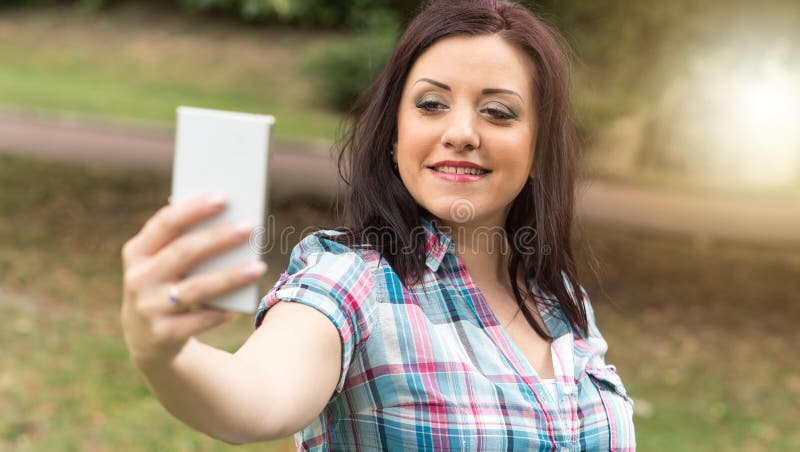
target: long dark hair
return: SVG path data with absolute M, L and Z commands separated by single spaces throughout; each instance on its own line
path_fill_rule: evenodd
M 520 231 L 536 231 L 534 247 L 519 247 L 516 240 L 509 240 L 510 254 L 508 270 L 515 297 L 527 321 L 542 338 L 550 338 L 528 309 L 517 283 L 517 277 L 520 265 L 526 278 L 532 277 L 540 289 L 556 298 L 534 298 L 535 303 L 558 303 L 572 326 L 586 336 L 587 319 L 573 255 L 571 233 L 573 214 L 576 156 L 578 143 L 570 111 L 568 71 L 563 42 L 558 34 L 523 6 L 506 0 L 439 0 L 427 3 L 410 23 L 400 38 L 390 59 L 378 77 L 356 102 L 350 113 L 351 122 L 337 140 L 339 175 L 347 183 L 344 210 L 345 234 L 327 237 L 338 242 L 363 243 L 380 252 L 405 284 L 416 284 L 425 270 L 426 256 L 424 233 L 417 220 L 420 216 L 431 219 L 432 215 L 415 201 L 395 171 L 389 153 L 397 133 L 397 116 L 403 88 L 408 74 L 416 59 L 437 40 L 452 36 L 498 35 L 527 54 L 536 67 L 534 75 L 538 130 L 533 173 L 513 202 L 504 227 L 508 238 Z

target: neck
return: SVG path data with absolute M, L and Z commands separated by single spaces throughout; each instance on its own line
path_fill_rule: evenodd
M 443 221 L 439 221 L 442 228 L 450 234 L 454 241 L 455 253 L 463 263 L 473 280 L 510 288 L 510 283 L 508 275 L 508 264 L 510 256 L 510 248 L 502 224 L 491 225 L 468 223 L 450 223 Z

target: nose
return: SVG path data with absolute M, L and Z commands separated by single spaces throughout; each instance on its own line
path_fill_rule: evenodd
M 450 112 L 447 125 L 442 137 L 442 144 L 446 147 L 454 150 L 458 152 L 477 149 L 480 145 L 480 137 L 476 128 L 476 120 L 474 112 L 469 108 L 453 108 Z

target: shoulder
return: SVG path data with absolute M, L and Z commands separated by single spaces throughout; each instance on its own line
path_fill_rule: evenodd
M 352 252 L 351 248 L 347 243 L 338 241 L 345 235 L 342 232 L 328 229 L 320 229 L 309 234 L 302 238 L 297 244 L 292 251 L 293 254 L 302 254 L 325 253 L 342 254 Z
M 348 238 L 344 232 L 328 229 L 320 229 L 307 235 L 296 244 L 291 252 L 288 273 L 293 273 L 299 269 L 313 265 L 317 265 L 324 262 L 334 270 L 346 268 L 357 268 L 361 271 L 367 271 L 371 273 L 380 266 L 380 255 L 366 244 L 357 242 Z
M 378 281 L 369 261 L 365 259 L 359 247 L 335 241 L 335 237 L 342 234 L 334 230 L 318 230 L 302 238 L 293 248 L 287 270 L 281 274 L 278 280 L 262 301 L 262 308 L 266 310 L 280 300 L 298 301 L 316 307 L 331 316 L 354 313 L 373 303 L 377 298 L 376 286 Z

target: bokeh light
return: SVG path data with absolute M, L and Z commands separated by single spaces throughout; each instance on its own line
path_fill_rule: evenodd
M 758 54 L 739 48 L 733 40 L 720 48 L 699 50 L 673 86 L 674 93 L 668 95 L 670 105 L 658 119 L 667 132 L 661 136 L 667 142 L 662 144 L 669 154 L 678 156 L 692 176 L 724 181 L 743 187 L 792 187 L 800 184 L 800 136 L 798 125 L 800 114 L 800 79 L 796 70 L 797 65 L 779 45 L 764 42 Z
M 728 96 L 720 96 L 721 103 L 715 106 L 728 130 L 732 155 L 738 160 L 741 175 L 745 183 L 778 185 L 792 182 L 797 178 L 800 159 L 800 135 L 798 131 L 798 117 L 800 113 L 800 99 L 798 99 L 797 80 L 793 80 L 787 67 L 774 59 L 766 59 L 756 63 L 752 69 L 728 74 L 715 83 L 727 92 Z

